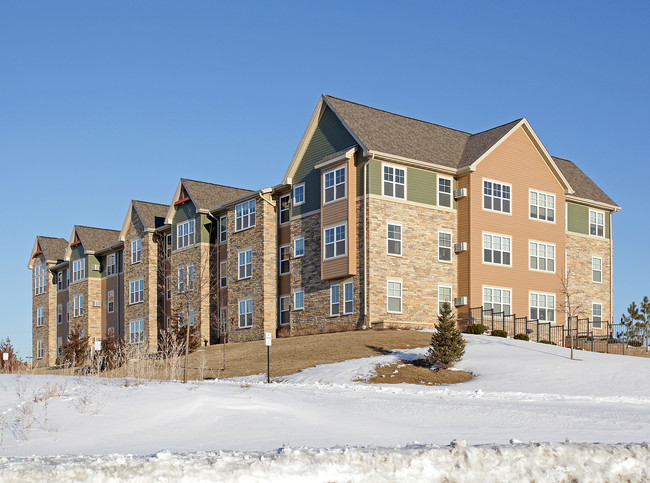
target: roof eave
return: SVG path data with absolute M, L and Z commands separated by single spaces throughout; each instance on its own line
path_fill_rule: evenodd
M 459 172 L 457 168 L 445 166 L 423 161 L 382 152 L 371 150 L 370 149 L 366 155 L 374 159 L 382 160 L 391 162 L 395 162 L 420 168 L 428 169 L 428 170 L 441 172 L 447 174 L 455 175 Z
M 621 210 L 620 206 L 602 202 L 567 194 L 565 197 L 566 201 L 568 201 L 580 204 L 603 209 L 608 211 L 617 212 Z

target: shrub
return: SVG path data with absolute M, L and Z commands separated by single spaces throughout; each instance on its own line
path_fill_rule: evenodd
M 71 330 L 68 336 L 68 342 L 62 346 L 62 358 L 66 361 L 74 366 L 77 365 L 82 366 L 88 356 L 89 350 L 88 344 L 89 338 L 87 337 L 83 337 L 81 330 L 76 328 Z
M 527 334 L 519 333 L 514 336 L 514 339 L 528 341 L 530 340 L 529 336 Z
M 640 347 L 642 346 L 642 342 L 637 340 L 630 340 L 628 343 L 629 346 L 632 347 Z
M 508 334 L 507 331 L 503 330 L 498 330 L 492 330 L 491 335 L 492 336 L 498 337 L 507 338 Z
M 125 351 L 125 346 L 124 339 L 120 336 L 114 335 L 112 336 L 108 336 L 102 340 L 101 355 L 102 358 L 101 363 L 101 370 L 107 370 L 114 369 L 124 364 L 126 360 Z
M 545 344 L 553 345 L 557 345 L 556 343 L 549 340 L 541 340 L 538 342 Z
M 14 372 L 18 367 L 18 359 L 12 344 L 8 336 L 5 341 L 0 341 L 0 371 L 5 372 Z M 5 361 L 2 356 L 3 352 L 8 354 L 8 359 L 9 360 Z
M 471 324 L 466 328 L 465 333 L 471 334 L 475 334 L 479 335 L 484 333 L 486 329 L 484 325 L 480 323 L 474 323 L 472 324 Z
M 455 363 L 461 360 L 464 354 L 466 343 L 461 334 L 456 328 L 456 322 L 449 303 L 443 303 L 440 310 L 441 312 L 438 318 L 437 331 L 432 335 L 431 342 L 431 346 L 427 352 L 426 363 L 430 366 L 435 366 L 439 369 L 445 369 L 451 367 Z

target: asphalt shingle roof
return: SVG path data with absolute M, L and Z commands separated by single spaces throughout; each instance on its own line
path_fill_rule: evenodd
M 119 239 L 120 231 L 116 230 L 99 228 L 75 225 L 75 230 L 79 237 L 86 251 L 96 252 L 105 248 L 109 247 L 118 243 Z
M 44 255 L 47 260 L 62 260 L 64 259 L 68 243 L 68 240 L 61 238 L 38 236 L 38 242 Z
M 132 203 L 140 217 L 146 229 L 155 229 L 165 224 L 165 219 L 169 209 L 169 205 L 148 202 L 137 200 L 133 200 Z
M 232 200 L 248 194 L 256 193 L 255 191 L 216 184 L 206 182 L 187 179 L 182 178 L 181 180 L 187 189 L 189 194 L 197 205 L 198 210 L 210 210 L 215 208 Z
M 606 194 L 572 161 L 556 157 L 552 157 L 554 161 L 575 192 L 575 196 L 586 199 L 604 203 L 617 206 L 615 202 Z

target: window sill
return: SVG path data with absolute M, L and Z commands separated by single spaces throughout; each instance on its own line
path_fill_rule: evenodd
M 334 260 L 347 257 L 347 253 L 344 254 L 335 256 L 334 257 L 324 258 L 323 261 L 327 261 Z
M 234 230 L 233 234 L 234 233 L 238 233 L 246 231 L 252 229 L 256 227 L 256 225 L 253 225 L 251 226 L 237 230 Z

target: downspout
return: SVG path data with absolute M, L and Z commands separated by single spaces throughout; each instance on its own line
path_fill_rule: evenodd
M 610 228 L 609 232 L 610 238 L 610 273 L 610 310 L 610 324 L 614 324 L 613 315 L 613 302 L 614 304 L 613 295 L 613 212 L 609 213 Z
M 363 225 L 364 264 L 364 325 L 368 328 L 370 328 L 370 324 L 368 310 L 368 273 L 367 260 L 368 256 L 367 239 L 367 200 L 369 184 L 368 171 L 370 159 L 374 159 L 374 154 L 371 154 L 365 161 L 362 169 L 364 177 L 363 187 L 364 191 L 363 196 L 364 202 Z

